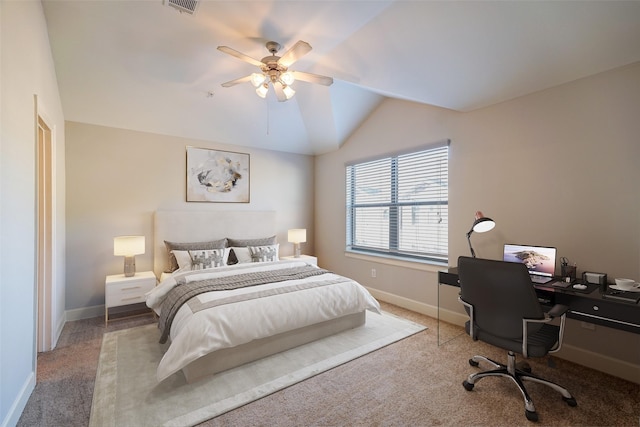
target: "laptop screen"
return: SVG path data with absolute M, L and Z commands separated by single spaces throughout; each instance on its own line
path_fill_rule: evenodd
M 549 277 L 553 277 L 555 273 L 556 257 L 556 248 L 535 246 L 509 244 L 505 244 L 503 252 L 503 260 L 510 262 L 517 262 L 525 264 L 530 274 Z

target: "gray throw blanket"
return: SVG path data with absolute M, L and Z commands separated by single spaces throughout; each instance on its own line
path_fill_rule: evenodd
M 162 304 L 158 327 L 161 331 L 160 343 L 166 343 L 173 320 L 180 307 L 194 296 L 211 291 L 229 290 L 270 283 L 302 279 L 327 273 L 329 271 L 313 266 L 305 265 L 305 266 L 281 269 L 272 271 L 264 271 L 248 273 L 197 281 L 178 285 L 168 292 Z

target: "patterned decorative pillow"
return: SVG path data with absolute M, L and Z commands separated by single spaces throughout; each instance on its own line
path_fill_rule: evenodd
M 248 247 L 251 257 L 252 262 L 259 262 L 278 261 L 279 259 L 278 253 L 279 249 L 279 243 L 274 245 L 262 246 L 250 246 Z
M 239 247 L 231 247 L 232 253 L 234 253 L 237 259 L 237 263 L 264 262 L 269 261 L 279 261 L 279 243 L 274 245 Z
M 220 249 L 200 250 L 192 250 L 188 252 L 191 258 L 191 270 L 198 270 L 216 267 L 226 266 L 230 249 L 228 248 L 224 248 Z
M 195 250 L 189 251 L 172 251 L 175 257 L 180 270 L 197 270 L 216 267 L 225 266 L 228 260 L 230 248 L 223 248 L 221 249 Z
M 259 238 L 253 239 L 239 239 L 227 238 L 227 243 L 229 247 L 242 248 L 253 246 L 258 246 L 273 245 L 277 243 L 277 237 L 278 236 L 274 235 L 270 237 Z M 229 258 L 229 264 L 235 264 L 240 262 L 237 256 L 236 251 L 232 251 Z M 251 262 L 249 261 L 243 261 L 246 262 Z
M 218 240 L 201 242 L 182 243 L 176 242 L 164 241 L 169 257 L 169 264 L 167 272 L 172 272 L 178 269 L 179 266 L 174 254 L 171 252 L 176 251 L 203 250 L 218 249 L 227 247 L 227 239 L 226 238 Z

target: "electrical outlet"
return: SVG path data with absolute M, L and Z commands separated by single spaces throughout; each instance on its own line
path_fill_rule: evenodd
M 596 325 L 594 324 L 582 321 L 581 320 L 580 324 L 582 328 L 590 330 L 594 330 L 596 329 Z
M 377 273 L 375 268 L 371 269 L 371 276 L 372 278 L 376 278 L 377 277 Z

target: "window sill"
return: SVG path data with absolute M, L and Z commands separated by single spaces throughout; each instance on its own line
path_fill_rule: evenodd
M 437 263 L 432 261 L 410 260 L 403 258 L 384 255 L 373 254 L 354 251 L 345 251 L 345 256 L 348 258 L 358 259 L 373 262 L 418 270 L 432 272 L 437 272 L 448 266 L 444 263 Z

